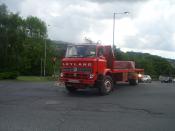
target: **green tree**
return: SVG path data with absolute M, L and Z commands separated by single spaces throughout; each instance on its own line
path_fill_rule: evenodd
M 12 71 L 14 70 L 19 72 L 23 75 L 40 75 L 40 71 L 41 57 L 43 60 L 44 56 L 44 46 L 46 41 L 47 43 L 47 59 L 46 68 L 47 74 L 52 74 L 51 69 L 50 60 L 53 55 L 54 50 L 52 46 L 50 46 L 51 41 L 47 39 L 47 28 L 45 22 L 36 17 L 30 16 L 25 19 L 24 19 L 18 15 L 20 14 L 15 13 L 15 14 L 8 11 L 6 5 L 2 4 L 1 6 L 0 4 L 0 61 L 1 59 L 0 68 L 0 72 L 8 71 Z

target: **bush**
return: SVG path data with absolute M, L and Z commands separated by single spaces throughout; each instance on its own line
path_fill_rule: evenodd
M 18 77 L 19 73 L 17 71 L 13 71 L 11 72 L 1 72 L 0 75 L 0 80 L 5 79 L 16 79 Z

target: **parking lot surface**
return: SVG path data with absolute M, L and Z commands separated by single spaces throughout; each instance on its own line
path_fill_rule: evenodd
M 175 83 L 162 83 L 158 82 L 146 83 L 142 83 L 137 86 L 130 86 L 127 84 L 120 84 L 116 85 L 114 91 L 110 95 L 104 96 L 99 96 L 97 89 L 81 91 L 74 94 L 70 94 L 62 87 L 57 86 L 55 82 L 30 82 L 8 81 L 0 81 L 0 131 L 175 131 Z

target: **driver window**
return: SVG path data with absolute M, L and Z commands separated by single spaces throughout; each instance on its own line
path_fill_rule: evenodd
M 99 48 L 98 53 L 98 57 L 104 57 L 103 52 L 103 48 Z

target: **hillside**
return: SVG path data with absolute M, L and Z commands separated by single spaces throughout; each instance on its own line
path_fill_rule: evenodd
M 121 60 L 130 60 L 135 61 L 137 69 L 138 68 L 143 68 L 145 70 L 145 74 L 148 74 L 154 77 L 158 77 L 160 75 L 167 75 L 174 76 L 175 74 L 175 60 L 163 58 L 159 56 L 153 55 L 147 53 L 133 52 L 127 52 L 125 53 L 123 52 L 119 49 L 115 49 L 115 55 L 116 59 Z
M 167 59 L 167 60 L 175 69 L 175 60 L 173 59 Z

